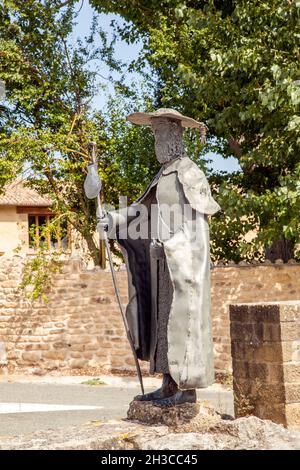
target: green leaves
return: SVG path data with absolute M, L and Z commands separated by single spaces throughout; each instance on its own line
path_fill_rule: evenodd
M 200 165 L 205 165 L 203 154 L 210 148 L 222 153 L 223 157 L 236 156 L 243 170 L 232 175 L 216 174 L 210 176 L 211 185 L 223 211 L 212 219 L 213 255 L 215 259 L 248 259 L 264 257 L 264 247 L 285 237 L 295 244 L 300 242 L 299 218 L 300 102 L 299 63 L 300 13 L 298 1 L 219 1 L 145 0 L 90 0 L 98 11 L 121 14 L 127 23 L 116 27 L 117 34 L 132 44 L 136 38 L 145 41 L 141 59 L 130 65 L 141 71 L 147 62 L 151 68 L 146 74 L 148 82 L 154 85 L 154 106 L 172 107 L 207 123 L 210 131 L 206 148 L 200 145 L 196 135 L 187 132 L 185 137 L 188 154 Z M 120 95 L 110 103 L 106 114 L 92 113 L 88 106 L 96 91 L 96 71 L 88 67 L 90 60 L 105 59 L 113 69 L 122 70 L 113 57 L 113 44 L 109 44 L 95 18 L 88 40 L 71 47 L 67 40 L 76 20 L 75 2 L 69 2 L 63 10 L 59 8 L 59 0 L 53 2 L 6 0 L 0 8 L 0 79 L 6 80 L 8 101 L 7 110 L 1 114 L 0 165 L 3 170 L 0 184 L 17 171 L 21 163 L 26 162 L 39 178 L 34 184 L 42 191 L 48 191 L 54 199 L 57 211 L 69 213 L 75 207 L 72 222 L 88 238 L 94 230 L 94 205 L 82 198 L 82 187 L 88 155 L 87 144 L 91 138 L 97 141 L 102 176 L 107 202 L 117 204 L 119 193 L 128 194 L 134 200 L 157 169 L 151 133 L 125 124 L 125 115 L 133 109 L 149 108 L 149 98 L 145 95 L 136 103 L 136 93 L 126 91 L 132 104 L 125 103 Z M 60 190 L 62 181 L 69 181 L 64 193 Z
M 75 24 L 76 18 L 73 2 L 69 2 L 63 9 L 57 8 L 61 2 L 30 0 L 24 2 L 16 0 L 2 3 L 0 9 L 0 78 L 5 81 L 7 92 L 7 112 L 2 115 L 0 139 L 0 184 L 4 185 L 6 181 L 25 169 L 31 185 L 41 193 L 49 195 L 53 201 L 53 210 L 58 217 L 65 216 L 89 244 L 90 251 L 96 263 L 99 263 L 99 251 L 93 239 L 96 223 L 94 201 L 87 201 L 83 194 L 83 184 L 87 162 L 89 161 L 88 144 L 91 139 L 97 142 L 97 151 L 101 154 L 107 145 L 103 119 L 99 114 L 91 112 L 90 102 L 94 98 L 97 86 L 96 76 L 97 68 L 90 69 L 90 61 L 101 61 L 110 49 L 99 29 L 93 23 L 88 38 L 71 45 L 70 36 Z
M 295 131 L 300 132 L 300 116 L 296 115 L 293 115 L 289 121 L 288 124 L 288 130 L 291 131 Z
M 125 24 L 137 37 L 146 38 L 143 54 L 158 76 L 158 89 L 159 104 L 176 108 L 208 124 L 211 139 L 207 144 L 217 146 L 224 157 L 233 155 L 238 159 L 242 169 L 241 175 L 215 175 L 211 177 L 211 184 L 215 182 L 216 196 L 224 212 L 212 218 L 212 237 L 215 257 L 238 260 L 264 256 L 264 246 L 284 237 L 288 238 L 294 243 L 300 243 L 299 218 L 299 200 L 296 185 L 299 180 L 298 166 L 300 159 L 299 116 L 299 47 L 300 29 L 299 2 L 275 0 L 265 2 L 260 0 L 235 2 L 229 1 L 190 2 L 174 1 L 155 2 L 142 0 L 117 2 L 108 0 L 91 0 L 96 8 L 121 14 L 128 21 L 133 21 L 132 26 Z M 248 231 L 254 231 L 255 238 L 250 242 L 244 241 Z

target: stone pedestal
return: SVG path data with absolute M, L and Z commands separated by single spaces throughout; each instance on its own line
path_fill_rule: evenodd
M 154 406 L 153 402 L 131 401 L 127 414 L 127 419 L 140 423 L 150 425 L 160 425 L 167 426 L 174 429 L 180 430 L 180 432 L 196 432 L 205 428 L 209 428 L 220 421 L 220 415 L 217 414 L 212 406 L 206 401 L 194 403 L 195 404 L 187 403 L 170 407 L 160 407 Z
M 233 368 L 233 379 L 236 417 L 246 416 L 252 414 L 263 419 L 268 419 L 289 427 L 300 427 L 300 301 L 256 303 L 230 305 L 231 337 Z

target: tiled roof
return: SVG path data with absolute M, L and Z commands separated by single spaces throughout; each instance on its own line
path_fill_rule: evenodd
M 51 199 L 46 196 L 43 196 L 33 189 L 30 188 L 25 185 L 26 181 L 20 178 L 15 180 L 9 184 L 4 188 L 4 192 L 0 196 L 0 205 L 28 206 L 35 206 L 48 207 L 52 205 Z

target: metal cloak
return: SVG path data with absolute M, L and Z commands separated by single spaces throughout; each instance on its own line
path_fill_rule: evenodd
M 180 389 L 202 388 L 210 385 L 214 380 L 213 350 L 211 323 L 209 231 L 207 216 L 215 213 L 221 208 L 212 197 L 208 182 L 203 172 L 187 157 L 180 157 L 162 166 L 160 170 L 141 197 L 129 207 L 108 213 L 109 223 L 109 237 L 116 237 L 125 257 L 127 267 L 129 300 L 126 311 L 126 315 L 139 360 L 150 361 L 150 373 L 155 372 L 155 357 L 158 340 L 157 301 L 157 287 L 161 280 L 153 275 L 156 269 L 157 245 L 153 247 L 154 238 L 162 249 L 173 288 L 170 297 L 167 331 L 167 360 L 170 373 Z M 174 208 L 170 217 L 170 207 Z M 141 235 L 137 237 L 137 228 Z

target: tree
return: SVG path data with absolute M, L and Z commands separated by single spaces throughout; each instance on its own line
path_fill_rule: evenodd
M 266 257 L 287 259 L 295 255 L 295 245 L 300 242 L 299 210 L 300 206 L 300 160 L 299 156 L 300 136 L 300 117 L 299 113 L 300 93 L 299 70 L 300 4 L 298 0 L 272 0 L 267 2 L 259 0 L 213 0 L 127 0 L 120 2 L 116 0 L 91 0 L 97 11 L 119 13 L 127 22 L 123 28 L 118 27 L 118 33 L 130 43 L 141 37 L 144 42 L 143 56 L 134 65 L 141 68 L 146 60 L 157 73 L 159 88 L 156 103 L 174 107 L 206 122 L 210 130 L 210 146 L 226 157 L 233 155 L 239 162 L 242 170 L 232 175 L 211 175 L 211 181 L 219 187 L 217 197 L 223 211 L 212 219 L 212 253 L 215 258 L 236 260 Z M 254 228 L 258 231 L 254 241 L 250 243 L 245 242 L 245 233 Z
M 2 193 L 6 184 L 20 171 L 20 163 L 16 155 L 9 159 L 6 159 L 4 153 L 0 146 L 0 193 Z M 1 103 L 5 101 L 6 90 L 5 92 L 5 82 L 2 80 L 0 80 L 0 133 L 5 132 L 5 124 L 7 119 L 8 111 L 7 107 Z M 6 43 L 6 49 L 9 54 L 10 44 Z
M 74 46 L 71 42 L 70 35 L 73 30 L 77 14 L 74 2 L 49 1 L 31 0 L 24 2 L 20 0 L 5 0 L 0 8 L 0 79 L 5 80 L 7 93 L 7 109 L 1 124 L 0 142 L 1 154 L 0 165 L 5 171 L 1 174 L 0 183 L 4 183 L 23 167 L 27 171 L 29 184 L 43 194 L 48 194 L 53 200 L 53 211 L 58 221 L 67 220 L 82 236 L 96 265 L 101 263 L 99 248 L 94 236 L 96 226 L 95 203 L 85 197 L 83 187 L 89 155 L 89 144 L 91 140 L 96 141 L 99 160 L 99 170 L 103 179 L 106 202 L 116 203 L 116 189 L 120 190 L 126 184 L 130 189 L 132 197 L 143 182 L 143 172 L 147 176 L 148 166 L 133 169 L 136 145 L 142 145 L 148 135 L 137 129 L 130 130 L 120 123 L 121 103 L 114 102 L 114 113 L 102 114 L 93 110 L 90 104 L 98 91 L 97 75 L 103 59 L 114 69 L 120 70 L 120 65 L 112 58 L 113 44 L 108 44 L 104 33 L 94 20 L 91 25 L 90 34 L 83 40 L 78 40 Z M 16 163 L 16 169 L 12 172 L 12 164 Z

